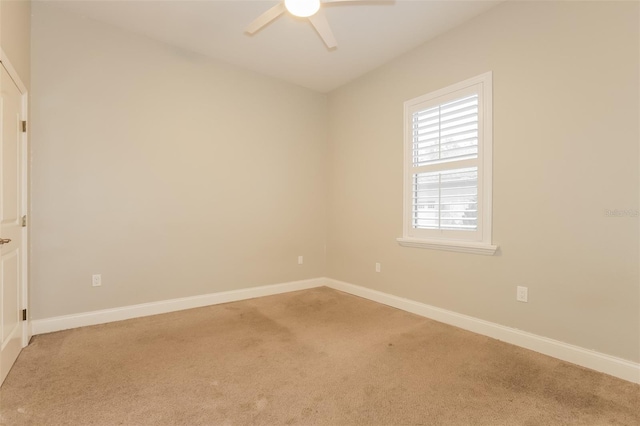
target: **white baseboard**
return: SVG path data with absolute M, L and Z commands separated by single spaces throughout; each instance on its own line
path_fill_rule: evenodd
M 352 284 L 328 278 L 317 278 L 306 280 L 209 294 L 135 305 L 31 321 L 33 335 L 159 314 L 212 305 L 284 293 L 318 287 L 325 285 L 331 288 L 406 311 L 528 349 L 632 382 L 640 384 L 640 364 L 537 335 L 425 304 Z
M 635 383 L 640 383 L 640 364 L 548 338 L 472 317 L 378 291 L 332 279 L 325 279 L 325 285 L 331 288 L 364 298 L 467 330 L 556 358 Z
M 127 306 L 117 308 L 81 313 L 31 321 L 32 331 L 34 335 L 93 325 L 183 310 L 278 294 L 318 287 L 324 285 L 326 279 L 320 278 L 235 290 L 189 297 L 161 301 Z

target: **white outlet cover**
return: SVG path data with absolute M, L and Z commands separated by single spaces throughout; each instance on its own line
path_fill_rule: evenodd
M 526 302 L 528 302 L 528 288 L 523 286 L 517 286 L 517 292 L 516 297 L 517 301 Z
M 101 286 L 101 275 L 99 274 L 96 274 L 92 275 L 92 286 L 96 287 L 97 286 Z

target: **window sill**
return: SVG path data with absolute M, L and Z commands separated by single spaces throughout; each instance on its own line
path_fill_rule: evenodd
M 407 238 L 396 238 L 399 244 L 404 247 L 408 247 L 430 249 L 468 253 L 493 256 L 499 246 L 481 243 L 435 240 L 430 240 Z

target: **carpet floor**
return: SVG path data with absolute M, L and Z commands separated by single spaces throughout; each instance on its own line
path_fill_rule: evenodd
M 640 425 L 640 386 L 524 349 L 327 288 L 314 289 L 36 336 L 22 353 L 0 390 L 0 425 L 12 425 L 368 425 Z

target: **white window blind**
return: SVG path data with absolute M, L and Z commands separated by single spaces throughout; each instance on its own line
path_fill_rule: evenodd
M 491 245 L 491 239 L 491 81 L 491 72 L 405 102 L 405 204 L 404 237 L 398 240 L 410 239 L 413 244 L 417 240 L 458 241 Z
M 460 99 L 413 113 L 413 166 L 432 164 L 437 162 L 468 158 L 476 158 L 478 153 L 478 95 L 474 94 Z
M 417 111 L 412 114 L 413 131 L 412 141 L 413 145 L 412 160 L 414 168 L 445 162 L 453 162 L 465 159 L 476 159 L 478 155 L 478 93 L 469 94 L 438 105 Z M 413 174 L 412 204 L 413 218 L 412 227 L 426 229 L 477 230 L 477 200 L 478 190 L 477 167 L 458 169 Z
M 425 229 L 462 230 L 477 230 L 477 217 L 478 172 L 476 167 L 462 169 L 457 169 L 438 172 L 414 174 L 413 197 L 412 205 L 413 209 L 413 227 Z

